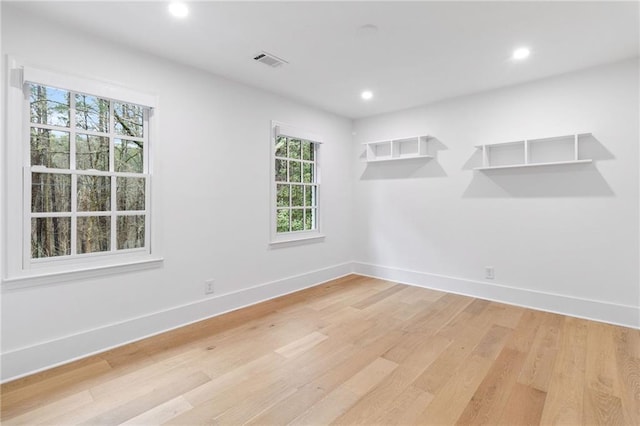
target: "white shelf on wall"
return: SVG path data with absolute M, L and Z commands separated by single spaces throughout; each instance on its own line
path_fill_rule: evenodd
M 363 143 L 366 148 L 366 162 L 377 162 L 394 161 L 421 158 L 427 159 L 434 157 L 427 154 L 427 143 L 429 136 L 425 135 L 402 138 L 368 142 Z
M 482 150 L 482 166 L 474 170 L 488 170 L 507 169 L 556 165 L 566 165 L 590 163 L 592 159 L 580 158 L 580 139 L 591 135 L 591 133 L 576 133 L 574 134 L 548 137 L 479 145 L 475 147 Z

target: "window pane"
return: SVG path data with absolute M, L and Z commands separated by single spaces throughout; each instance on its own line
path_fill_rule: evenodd
M 276 159 L 275 162 L 275 180 L 278 182 L 286 182 L 287 180 L 287 161 L 285 160 Z
M 71 224 L 71 217 L 56 217 L 52 218 L 31 218 L 31 258 L 44 258 L 48 257 L 69 255 L 71 250 L 71 234 L 70 230 Z
M 291 230 L 294 231 L 300 231 L 304 230 L 303 217 L 303 209 L 292 209 L 291 212 Z
M 117 210 L 145 210 L 145 179 L 143 178 L 117 177 Z
M 289 157 L 291 158 L 300 159 L 301 157 L 301 141 L 296 139 L 290 139 L 289 142 Z
M 75 94 L 76 122 L 76 128 L 83 129 L 99 132 L 109 132 L 109 101 L 92 96 L 81 94 Z
M 114 139 L 115 172 L 120 172 L 143 173 L 144 168 L 143 165 L 143 143 L 141 142 L 119 139 Z
M 277 185 L 277 206 L 280 207 L 284 207 L 289 206 L 290 185 Z
M 109 137 L 101 137 L 82 134 L 76 134 L 76 169 L 83 170 L 91 169 L 105 171 L 109 170 Z
M 31 208 L 33 212 L 69 212 L 71 209 L 71 176 L 67 174 L 32 173 Z
M 311 183 L 314 182 L 313 164 L 311 163 L 303 163 L 303 182 L 307 183 Z
M 111 177 L 107 176 L 91 176 L 77 175 L 77 207 L 78 211 L 111 211 Z
M 289 181 L 292 182 L 301 182 L 301 165 L 302 163 L 298 161 L 289 161 Z
M 38 85 L 30 85 L 30 121 L 33 123 L 46 124 L 65 127 L 69 127 L 69 91 Z
M 316 187 L 314 186 L 305 186 L 305 196 L 304 205 L 307 206 L 315 206 L 316 200 L 315 202 L 316 196 Z
M 283 136 L 278 136 L 276 139 L 276 144 L 275 155 L 278 157 L 287 157 L 287 138 Z
M 116 134 L 139 137 L 143 137 L 143 108 L 139 106 L 131 104 L 114 103 L 114 120 L 115 124 L 114 126 Z
M 292 185 L 291 188 L 291 206 L 296 207 L 302 207 L 303 205 L 303 186 L 301 185 Z
M 36 128 L 31 128 L 30 142 L 31 160 L 31 165 L 38 165 L 51 168 L 70 169 L 70 155 L 69 132 L 58 131 Z
M 304 160 L 308 160 L 312 161 L 313 159 L 313 143 L 308 141 L 302 141 L 302 159 Z
M 134 215 L 130 216 L 117 216 L 117 249 L 123 249 L 139 248 L 145 246 L 145 216 L 141 215 Z
M 77 250 L 78 254 L 105 251 L 110 251 L 110 238 L 111 217 L 107 216 L 93 216 L 89 217 L 77 217 Z
M 289 217 L 290 219 L 290 209 L 277 209 L 277 232 L 289 232 L 290 226 Z
M 304 229 L 307 230 L 311 230 L 316 228 L 315 225 L 315 209 L 305 209 L 305 222 Z

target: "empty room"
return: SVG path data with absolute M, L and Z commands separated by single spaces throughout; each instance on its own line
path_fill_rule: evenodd
M 4 1 L 0 2 L 2 68 L 0 171 L 0 422 L 7 425 L 327 425 L 640 425 L 640 1 L 352 1 Z

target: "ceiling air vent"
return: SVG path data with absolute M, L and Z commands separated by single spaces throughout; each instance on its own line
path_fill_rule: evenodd
M 288 62 L 273 55 L 269 53 L 262 51 L 254 57 L 254 60 L 275 68 L 288 63 Z

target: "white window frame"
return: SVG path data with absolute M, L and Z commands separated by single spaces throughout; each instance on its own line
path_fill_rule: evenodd
M 101 81 L 45 70 L 27 65 L 13 57 L 7 57 L 6 87 L 6 132 L 3 136 L 5 149 L 3 159 L 5 190 L 2 201 L 4 215 L 2 248 L 2 286 L 3 290 L 91 277 L 159 266 L 163 260 L 160 254 L 160 242 L 156 231 L 158 227 L 156 179 L 153 175 L 153 157 L 157 150 L 157 97 Z M 30 231 L 31 211 L 30 192 L 31 172 L 39 172 L 40 166 L 30 166 L 30 122 L 27 89 L 29 83 L 58 88 L 120 102 L 145 106 L 146 131 L 149 135 L 144 152 L 145 171 L 132 177 L 145 177 L 145 248 L 35 259 L 31 258 L 31 238 Z M 79 175 L 88 173 L 81 170 L 65 170 L 59 172 Z M 113 172 L 92 172 L 91 175 L 103 174 L 112 176 Z M 63 215 L 81 217 L 83 213 L 74 213 Z M 111 215 L 115 216 L 117 212 L 112 204 Z M 112 189 L 112 200 L 116 196 Z
M 270 243 L 271 247 L 285 246 L 299 243 L 319 241 L 324 239 L 324 235 L 321 231 L 322 218 L 321 187 L 321 150 L 319 148 L 323 142 L 322 137 L 318 135 L 300 128 L 276 121 L 271 121 L 270 144 Z M 275 166 L 276 160 L 276 140 L 278 136 L 282 136 L 309 141 L 314 143 L 315 149 L 314 155 L 315 165 L 315 171 L 314 175 L 316 188 L 316 228 L 312 230 L 294 231 L 283 233 L 277 233 L 277 193 L 276 170 Z

